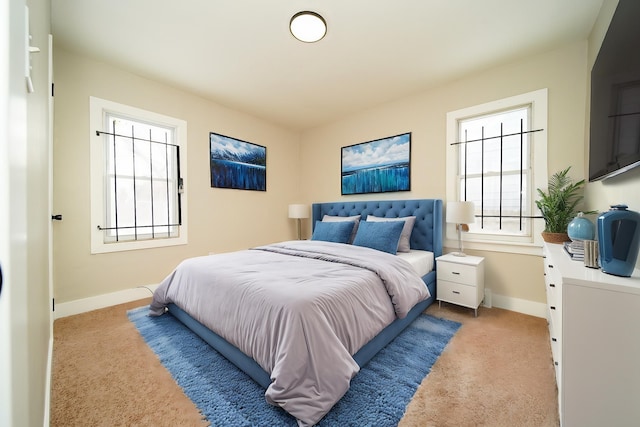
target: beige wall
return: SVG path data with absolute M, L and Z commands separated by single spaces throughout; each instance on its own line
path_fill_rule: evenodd
M 307 202 L 342 200 L 415 198 L 445 198 L 445 124 L 447 112 L 543 88 L 548 88 L 549 115 L 548 124 L 548 164 L 550 173 L 572 164 L 572 175 L 581 178 L 585 175 L 584 157 L 587 51 L 585 40 L 483 72 L 477 73 L 470 77 L 371 109 L 338 122 L 303 133 L 301 155 L 303 165 L 302 180 Z M 397 134 L 412 131 L 411 192 L 375 195 L 340 197 L 340 147 Z M 495 295 L 544 303 L 546 300 L 541 257 L 488 251 L 468 251 L 486 257 L 486 285 Z
M 60 49 L 55 49 L 56 97 L 54 188 L 55 211 L 64 214 L 64 222 L 56 224 L 54 238 L 55 292 L 57 301 L 64 302 L 158 282 L 181 260 L 189 256 L 240 249 L 253 245 L 295 237 L 295 224 L 286 218 L 287 205 L 292 202 L 314 203 L 319 201 L 445 197 L 445 120 L 447 112 L 547 87 L 549 101 L 548 140 L 548 174 L 572 165 L 571 175 L 576 179 L 586 178 L 587 172 L 589 70 L 609 21 L 617 0 L 606 0 L 591 38 L 481 72 L 469 77 L 370 109 L 328 125 L 309 130 L 299 135 L 176 89 L 150 81 Z M 88 96 L 95 96 L 187 120 L 189 128 L 188 188 L 189 194 L 189 242 L 188 246 L 102 255 L 89 255 L 88 120 Z M 405 132 L 412 132 L 412 192 L 340 197 L 340 147 Z M 264 193 L 210 188 L 207 158 L 209 130 L 268 146 L 268 191 Z M 486 257 L 486 286 L 497 296 L 541 303 L 546 302 L 540 256 L 521 255 L 488 250 L 468 251 Z M 640 171 L 634 171 L 612 180 L 587 185 L 586 208 L 602 210 L 611 203 L 623 202 L 640 211 L 640 198 L 637 194 Z M 310 220 L 303 221 L 303 236 L 310 236 Z
M 295 223 L 287 218 L 287 205 L 299 199 L 299 135 L 177 89 L 130 74 L 112 66 L 96 62 L 56 47 L 54 59 L 55 85 L 54 170 L 54 211 L 63 215 L 63 221 L 54 223 L 54 291 L 57 304 L 144 285 L 157 284 L 184 258 L 246 248 L 251 246 L 295 238 Z M 89 96 L 98 97 L 186 120 L 188 127 L 187 181 L 189 244 L 184 246 L 90 255 L 89 130 Z M 262 192 L 211 188 L 208 161 L 210 130 L 267 147 L 267 192 Z

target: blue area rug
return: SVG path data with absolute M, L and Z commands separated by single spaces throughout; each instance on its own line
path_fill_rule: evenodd
M 184 391 L 213 426 L 297 426 L 296 420 L 282 409 L 269 405 L 264 398 L 264 389 L 222 356 L 170 314 L 157 317 L 148 317 L 148 307 L 141 307 L 128 312 L 129 319 L 134 323 L 145 340 Z M 400 335 L 380 352 L 355 376 L 347 393 L 319 423 L 319 427 L 338 426 L 396 426 L 403 415 L 406 407 L 418 387 L 451 338 L 460 327 L 459 323 L 423 314 Z

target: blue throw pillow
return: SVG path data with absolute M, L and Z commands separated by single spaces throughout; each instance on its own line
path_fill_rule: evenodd
M 361 221 L 356 235 L 352 245 L 367 247 L 395 255 L 397 252 L 398 244 L 405 222 L 401 221 L 373 222 L 374 221 Z
M 328 222 L 316 221 L 314 230 L 312 235 L 311 240 L 318 240 L 339 243 L 348 243 L 355 223 L 350 221 L 334 222 Z

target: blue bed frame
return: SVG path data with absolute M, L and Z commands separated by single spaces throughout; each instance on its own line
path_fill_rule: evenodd
M 312 205 L 312 218 L 314 226 L 316 220 L 321 221 L 324 215 L 339 216 L 348 216 L 361 215 L 361 220 L 365 220 L 368 215 L 391 218 L 410 216 L 416 216 L 416 220 L 410 240 L 411 248 L 430 251 L 437 257 L 442 255 L 443 202 L 439 199 L 409 199 L 405 200 L 373 201 L 318 203 Z M 169 304 L 169 312 L 258 383 L 266 389 L 271 382 L 270 376 L 252 359 L 212 331 L 204 326 L 174 304 Z M 422 277 L 432 296 L 413 307 L 405 318 L 397 319 L 358 351 L 353 357 L 360 367 L 364 366 L 373 356 L 390 342 L 429 306 L 436 299 L 436 272 L 435 270 Z

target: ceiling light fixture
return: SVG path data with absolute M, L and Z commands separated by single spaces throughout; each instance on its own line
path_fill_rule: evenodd
M 327 24 L 323 17 L 314 12 L 308 11 L 297 12 L 291 19 L 290 24 L 290 31 L 295 38 L 303 42 L 310 43 L 316 42 L 322 39 L 326 35 L 327 29 Z

